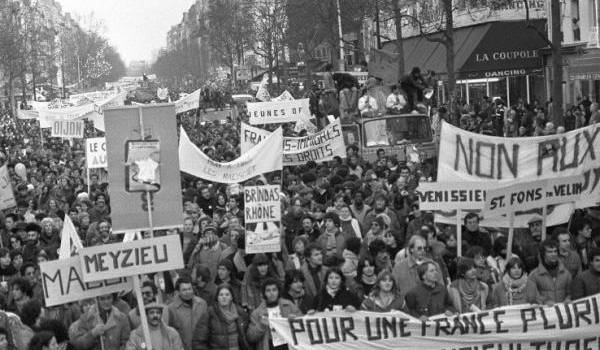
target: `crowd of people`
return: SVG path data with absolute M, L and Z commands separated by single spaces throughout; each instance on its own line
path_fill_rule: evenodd
M 257 177 L 239 185 L 217 184 L 182 174 L 182 228 L 154 233 L 180 235 L 186 268 L 165 273 L 163 280 L 155 275 L 144 276 L 141 288 L 144 308 L 140 311 L 131 293 L 116 293 L 53 307 L 45 307 L 39 263 L 57 258 L 65 214 L 70 216 L 85 247 L 121 241 L 122 235 L 112 233 L 110 200 L 105 170 L 93 173 L 87 185 L 84 171 L 85 153 L 82 140 L 67 141 L 51 137 L 35 121 L 15 119 L 2 109 L 0 113 L 0 165 L 7 165 L 18 207 L 2 211 L 0 230 L 0 309 L 19 315 L 19 327 L 0 322 L 0 350 L 11 348 L 36 350 L 75 349 L 146 349 L 140 313 L 147 315 L 152 346 L 159 350 L 242 349 L 270 350 L 288 348 L 273 342 L 268 316 L 294 317 L 329 310 L 403 311 L 422 320 L 438 314 L 454 314 L 525 303 L 550 305 L 600 293 L 600 207 L 576 210 L 568 224 L 547 228 L 547 239 L 542 241 L 542 216 L 530 219 L 529 228 L 517 231 L 511 257 L 507 256 L 507 232 L 503 229 L 479 226 L 480 216 L 472 213 L 465 216 L 461 245 L 463 256 L 458 257 L 456 227 L 435 222 L 433 213 L 421 211 L 415 190 L 420 180 L 420 163 L 400 163 L 394 154 L 379 152 L 376 162 L 363 161 L 355 145 L 347 146 L 347 158 L 325 163 L 310 162 Z M 242 185 L 281 184 L 281 251 L 262 254 L 246 254 Z M 239 157 L 240 118 L 228 122 L 199 123 L 197 110 L 178 115 L 177 120 L 192 140 L 212 159 L 225 162 Z M 402 96 L 400 83 L 383 105 L 393 108 L 397 102 L 391 95 Z M 284 124 L 285 135 L 296 136 L 306 134 Z M 88 123 L 85 137 L 103 136 Z

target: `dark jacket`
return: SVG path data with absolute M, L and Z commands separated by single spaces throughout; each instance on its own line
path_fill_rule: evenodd
M 341 306 L 344 310 L 347 306 L 351 305 L 357 309 L 359 309 L 361 304 L 361 300 L 352 292 L 342 286 L 338 292 L 333 297 L 327 292 L 325 288 L 322 288 L 321 292 L 315 297 L 313 304 L 313 309 L 317 311 L 324 311 L 325 309 L 332 310 L 334 309 L 334 306 Z
M 202 316 L 195 329 L 192 342 L 192 349 L 195 350 L 225 350 L 229 348 L 228 337 L 228 322 L 218 306 L 214 305 L 208 308 L 208 312 Z M 246 337 L 246 333 L 249 322 L 249 316 L 242 308 L 235 304 L 239 317 L 235 320 L 238 339 L 238 345 L 241 350 L 245 350 L 250 348 Z
M 437 282 L 433 288 L 430 287 L 421 282 L 416 286 L 409 290 L 405 297 L 406 307 L 410 314 L 416 317 L 424 316 L 428 317 L 444 313 L 446 311 L 450 311 L 455 312 L 450 296 L 444 285 Z
M 571 299 L 574 300 L 600 293 L 600 272 L 595 271 L 591 268 L 583 272 L 573 279 L 571 286 Z

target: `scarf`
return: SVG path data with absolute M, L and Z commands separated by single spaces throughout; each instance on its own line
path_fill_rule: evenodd
M 524 272 L 521 277 L 517 279 L 511 278 L 507 272 L 502 278 L 502 283 L 504 284 L 508 301 L 508 305 L 513 305 L 514 299 L 515 294 L 519 294 L 522 293 L 526 286 L 528 279 L 528 275 Z
M 376 283 L 377 277 L 375 274 L 368 276 L 363 274 L 361 277 L 361 281 L 365 284 L 369 285 L 373 285 Z
M 218 306 L 224 317 L 227 322 L 227 323 L 231 323 L 235 321 L 239 316 L 237 309 L 233 303 L 231 303 L 227 306 L 223 306 L 219 304 Z
M 339 290 L 339 287 L 335 289 L 331 288 L 328 286 L 326 286 L 326 291 L 332 298 L 336 298 L 335 297 Z
M 305 296 L 305 292 L 303 288 L 300 292 L 297 292 L 293 290 L 290 289 L 288 295 L 289 293 L 290 298 L 291 298 L 294 300 L 298 300 Z
M 480 282 L 476 279 L 469 281 L 465 279 L 458 279 L 458 289 L 460 294 L 461 300 L 462 308 L 461 312 L 468 311 L 473 304 L 478 305 L 478 300 L 477 300 L 480 296 Z

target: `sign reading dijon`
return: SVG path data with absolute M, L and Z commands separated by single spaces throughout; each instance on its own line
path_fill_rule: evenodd
M 160 237 L 129 242 L 103 245 L 86 248 L 80 251 L 80 259 L 84 282 L 88 282 L 163 271 L 180 269 L 184 267 L 181 247 L 178 235 L 170 235 Z

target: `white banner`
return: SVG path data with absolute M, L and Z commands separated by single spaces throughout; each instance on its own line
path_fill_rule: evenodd
M 197 90 L 174 102 L 175 106 L 175 110 L 176 114 L 182 113 L 191 110 L 199 108 L 199 101 L 201 89 L 197 89 Z
M 72 120 L 81 118 L 85 116 L 89 113 L 93 112 L 97 110 L 97 106 L 93 103 L 89 103 L 84 105 L 71 107 L 51 109 L 40 109 L 39 111 L 40 119 L 45 119 L 49 121 L 58 120 L 58 119 L 65 120 Z
M 84 282 L 82 276 L 81 265 L 79 257 L 73 257 L 64 259 L 49 261 L 40 263 L 40 267 L 41 279 L 45 302 L 48 307 L 67 303 L 125 290 L 131 290 L 131 279 L 126 277 L 111 278 L 107 280 L 92 282 Z
M 90 138 L 86 139 L 86 163 L 88 169 L 99 168 L 107 168 L 106 144 L 106 140 L 103 136 L 98 138 Z
M 51 131 L 51 137 L 70 138 L 84 138 L 84 120 L 54 120 L 50 123 L 52 124 Z
M 262 124 L 282 123 L 295 122 L 303 115 L 310 118 L 309 99 L 299 99 L 297 100 L 265 102 L 261 102 L 247 103 L 248 114 L 250 117 L 249 121 L 251 125 Z
M 124 243 L 107 244 L 84 248 L 79 253 L 83 280 L 87 282 L 96 281 L 113 278 L 124 277 L 163 271 L 180 269 L 184 267 L 181 244 L 178 235 L 168 235 L 164 236 Z
M 7 166 L 5 163 L 0 169 L 0 210 L 2 210 L 14 207 L 17 205 L 15 200 L 13 191 L 10 177 L 8 173 Z
M 282 169 L 282 152 L 274 150 L 281 150 L 282 140 L 282 130 L 279 128 L 250 151 L 242 155 L 238 158 L 228 163 L 222 163 L 216 162 L 207 157 L 203 152 L 191 142 L 184 129 L 181 128 L 180 135 L 179 152 L 180 170 L 191 175 L 207 180 L 220 183 L 228 183 L 230 184 L 242 182 L 261 174 Z
M 450 211 L 458 209 L 466 210 L 483 209 L 487 190 L 497 187 L 497 185 L 492 183 L 462 182 L 453 183 L 439 182 L 421 182 L 416 190 L 420 200 L 420 210 L 433 210 Z
M 66 259 L 76 255 L 77 251 L 83 248 L 83 245 L 72 221 L 69 215 L 65 215 L 65 219 L 63 225 L 61 236 L 59 251 L 59 259 Z
M 299 138 L 287 137 L 283 137 L 283 165 L 287 166 L 302 165 L 309 161 L 324 162 L 333 160 L 335 156 L 346 158 L 346 150 L 340 120 L 336 119 L 334 122 L 328 125 L 322 130 L 314 134 L 304 137 Z M 241 148 L 242 154 L 246 153 L 265 138 L 272 133 L 265 130 L 241 123 Z
M 457 349 L 481 350 L 486 349 L 540 350 L 553 349 L 600 349 L 600 336 L 598 331 L 600 322 L 600 294 L 566 304 L 557 304 L 553 306 L 530 305 L 526 304 L 446 317 L 442 315 L 432 317 L 425 322 L 405 313 L 397 311 L 386 313 L 360 311 L 351 313 L 341 311 L 322 313 L 296 318 L 269 318 L 270 325 L 295 350 L 363 350 L 367 349 L 390 350 L 408 350 L 421 349 L 434 350 Z

